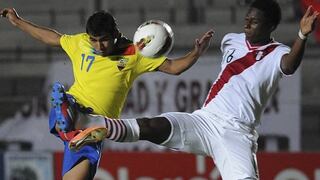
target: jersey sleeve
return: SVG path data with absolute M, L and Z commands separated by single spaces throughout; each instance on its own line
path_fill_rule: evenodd
M 284 55 L 289 53 L 291 49 L 287 46 L 282 44 L 281 45 L 280 44 L 278 48 L 277 46 L 277 50 L 274 56 L 274 59 L 277 59 L 277 63 L 276 68 L 278 68 L 278 69 L 281 73 L 282 74 L 286 76 L 290 76 L 291 75 L 287 75 L 282 71 L 281 66 L 281 60 L 283 56 Z
M 226 63 L 223 58 L 226 52 L 226 49 L 229 44 L 230 46 L 230 42 L 228 45 L 228 41 L 229 43 L 231 39 L 232 41 L 232 37 L 231 35 L 233 34 L 229 33 L 225 35 L 222 40 L 220 45 L 220 49 L 222 53 L 222 56 L 220 64 L 222 68 L 223 67 L 227 64 Z
M 157 58 L 151 58 L 145 57 L 140 54 L 138 56 L 138 63 L 136 68 L 136 72 L 139 74 L 146 72 L 150 72 L 155 71 L 158 67 L 162 65 L 162 63 L 168 58 L 164 56 L 161 56 Z
M 67 53 L 70 58 L 75 50 L 76 50 L 77 46 L 76 35 L 67 35 L 65 34 L 61 36 L 60 41 L 61 46 L 66 53 Z
M 223 38 L 221 42 L 220 49 L 223 54 L 225 49 L 226 45 L 226 41 L 227 43 L 230 39 L 230 34 L 226 34 Z

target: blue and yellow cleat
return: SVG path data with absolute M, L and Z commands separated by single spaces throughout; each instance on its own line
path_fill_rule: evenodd
M 69 102 L 67 94 L 66 95 L 64 87 L 61 83 L 57 82 L 56 81 L 53 85 L 51 95 L 51 105 L 54 109 L 56 114 L 56 118 L 57 122 L 56 123 L 58 128 L 63 132 L 67 132 L 73 130 L 74 119 L 75 117 L 75 112 Z

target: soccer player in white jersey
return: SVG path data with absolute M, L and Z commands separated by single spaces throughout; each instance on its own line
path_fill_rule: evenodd
M 221 71 L 212 87 L 202 108 L 192 113 L 181 113 L 177 112 L 165 113 L 153 118 L 123 119 L 115 119 L 99 116 L 89 116 L 90 122 L 99 121 L 106 122 L 107 138 L 119 142 L 134 142 L 140 140 L 145 140 L 177 150 L 211 156 L 219 170 L 223 179 L 231 180 L 246 179 L 259 179 L 256 157 L 258 135 L 255 129 L 260 122 L 260 117 L 268 100 L 276 88 L 280 80 L 285 79 L 296 71 L 300 64 L 304 53 L 305 46 L 308 36 L 313 30 L 313 25 L 320 13 L 309 7 L 301 20 L 297 35 L 291 48 L 274 40 L 271 35 L 281 20 L 281 10 L 278 3 L 274 0 L 255 0 L 250 6 L 244 22 L 244 33 L 231 33 L 224 36 L 221 45 L 222 56 Z M 76 148 L 82 144 L 88 137 L 84 130 L 70 141 L 70 146 Z M 88 127 L 85 120 L 81 120 L 80 129 Z

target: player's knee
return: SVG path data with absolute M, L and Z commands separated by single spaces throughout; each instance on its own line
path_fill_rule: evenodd
M 170 124 L 169 120 L 164 117 L 156 117 L 154 118 L 145 118 L 137 119 L 138 123 L 140 127 L 140 139 L 144 140 L 148 140 L 155 143 L 159 144 L 165 141 L 169 136 L 171 132 L 172 127 L 171 126 L 171 122 Z

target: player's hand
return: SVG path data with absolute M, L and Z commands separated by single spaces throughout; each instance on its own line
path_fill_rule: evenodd
M 212 29 L 208 31 L 199 39 L 196 39 L 195 44 L 195 48 L 196 52 L 200 55 L 199 56 L 203 54 L 208 48 L 210 45 L 210 43 L 214 33 L 214 32 Z
M 16 26 L 17 24 L 17 20 L 21 19 L 14 8 L 3 8 L 5 9 L 1 9 L 0 13 L 1 17 L 7 18 L 12 25 Z
M 306 36 L 311 33 L 314 29 L 314 26 L 317 18 L 319 14 L 319 12 L 315 10 L 314 10 L 312 6 L 309 6 L 307 10 L 302 18 L 300 22 L 300 27 L 302 34 Z

